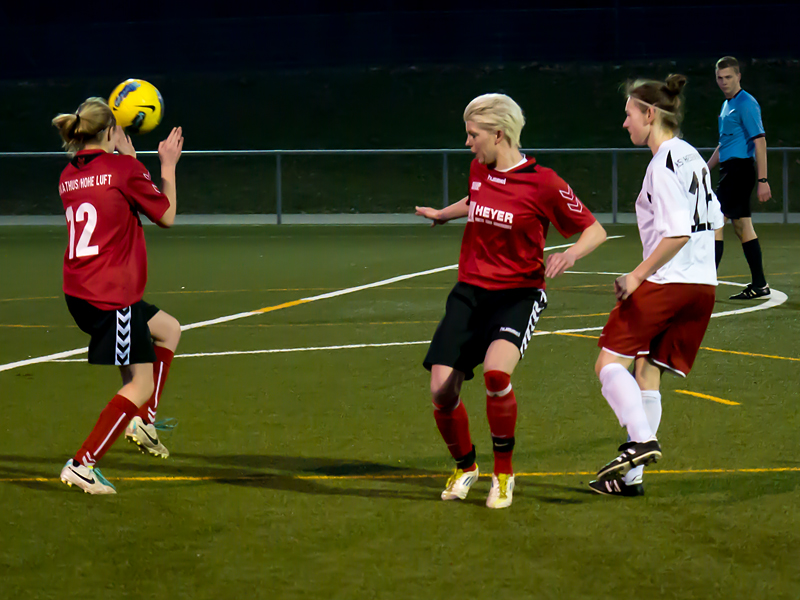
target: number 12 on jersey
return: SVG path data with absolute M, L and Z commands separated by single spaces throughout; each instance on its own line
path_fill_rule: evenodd
M 90 203 L 84 201 L 73 214 L 72 205 L 66 209 L 66 218 L 69 228 L 69 259 L 93 256 L 99 254 L 99 249 L 97 245 L 90 245 L 91 239 L 97 224 L 97 212 L 94 206 Z M 76 233 L 75 222 L 81 223 L 85 220 L 86 222 L 76 247 L 75 242 Z

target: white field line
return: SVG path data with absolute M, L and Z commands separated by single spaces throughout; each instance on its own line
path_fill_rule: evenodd
M 387 285 L 408 279 L 450 270 L 457 269 L 458 264 L 433 269 L 404 275 L 372 283 L 305 298 L 287 303 L 287 307 L 340 296 L 368 289 Z M 86 353 L 89 347 L 84 347 L 0 365 L 0 372 L 43 362 L 51 362 Z M 223 323 L 262 314 L 269 311 L 262 309 L 253 311 L 244 312 L 180 326 L 182 331 Z M 545 251 L 571 247 L 573 243 L 547 247 Z M 617 239 L 625 236 L 610 236 L 606 239 Z
M 184 354 L 176 355 L 176 358 L 209 357 L 282 353 L 305 352 L 314 351 L 390 347 L 430 344 L 430 340 L 417 341 L 344 345 L 317 347 L 309 347 L 236 351 L 230 351 Z M 763 310 L 780 305 L 788 299 L 785 293 L 772 289 L 771 298 L 761 304 L 740 309 L 712 314 L 712 318 Z M 537 336 L 598 331 L 603 330 L 603 325 L 584 328 L 564 329 L 553 331 L 535 331 L 533 335 Z M 52 362 L 84 362 L 86 359 L 52 359 Z M 721 284 L 745 287 L 745 284 L 719 281 Z M 601 273 L 607 275 L 619 275 L 619 273 Z M 596 274 L 590 272 L 584 274 Z

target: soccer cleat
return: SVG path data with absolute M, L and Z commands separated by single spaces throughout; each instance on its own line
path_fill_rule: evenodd
M 515 485 L 515 478 L 513 474 L 501 474 L 498 475 L 492 474 L 492 485 L 485 505 L 490 508 L 497 509 L 506 508 L 512 504 L 513 496 L 513 492 Z
M 61 471 L 60 480 L 71 488 L 74 484 L 86 493 L 99 495 L 110 494 L 116 494 L 116 489 L 109 481 L 105 479 L 99 469 L 79 464 L 76 465 L 72 459 L 69 459 Z
M 146 452 L 158 457 L 166 459 L 169 455 L 168 449 L 160 442 L 157 429 L 159 425 L 145 424 L 141 417 L 135 415 L 126 428 L 125 435 L 126 440 L 136 444 L 142 452 Z
M 628 442 L 619 447 L 621 454 L 598 471 L 597 476 L 597 480 L 605 480 L 617 478 L 624 476 L 632 468 L 641 465 L 646 465 L 659 460 L 662 456 L 661 448 L 657 440 L 654 438 L 645 442 Z
M 446 501 L 453 500 L 461 500 L 465 499 L 472 485 L 478 480 L 479 474 L 479 470 L 476 463 L 474 471 L 464 471 L 456 467 L 452 475 L 448 478 L 445 489 L 441 494 L 441 498 Z
M 732 300 L 747 300 L 770 296 L 770 290 L 768 285 L 761 287 L 754 287 L 751 282 L 742 291 L 729 297 Z
M 628 485 L 624 481 L 616 479 L 610 480 L 597 480 L 591 481 L 588 485 L 594 492 L 603 495 L 629 497 L 644 496 L 644 488 L 642 483 L 636 483 Z

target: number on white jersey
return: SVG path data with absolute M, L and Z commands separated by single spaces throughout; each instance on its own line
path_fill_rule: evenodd
M 696 170 L 693 174 L 692 182 L 689 189 L 689 194 L 695 194 L 696 198 L 696 204 L 693 223 L 691 230 L 692 233 L 703 231 L 712 230 L 713 226 L 709 221 L 709 207 L 712 201 L 712 194 L 710 190 L 710 178 L 708 170 L 704 167 L 701 174 L 702 182 L 705 194 L 705 222 L 701 223 L 700 212 L 701 201 L 700 194 L 700 187 Z
M 97 213 L 95 207 L 87 202 L 83 202 L 74 214 L 71 206 L 66 209 L 66 217 L 69 227 L 69 259 L 98 255 L 100 248 L 96 245 L 90 245 L 91 239 L 97 224 Z M 87 222 L 75 248 L 75 222 L 82 223 L 85 219 Z

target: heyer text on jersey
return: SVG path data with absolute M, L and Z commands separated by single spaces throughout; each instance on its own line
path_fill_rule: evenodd
M 503 228 L 510 229 L 513 222 L 513 213 L 471 203 L 468 221 L 481 222 L 486 222 Z

